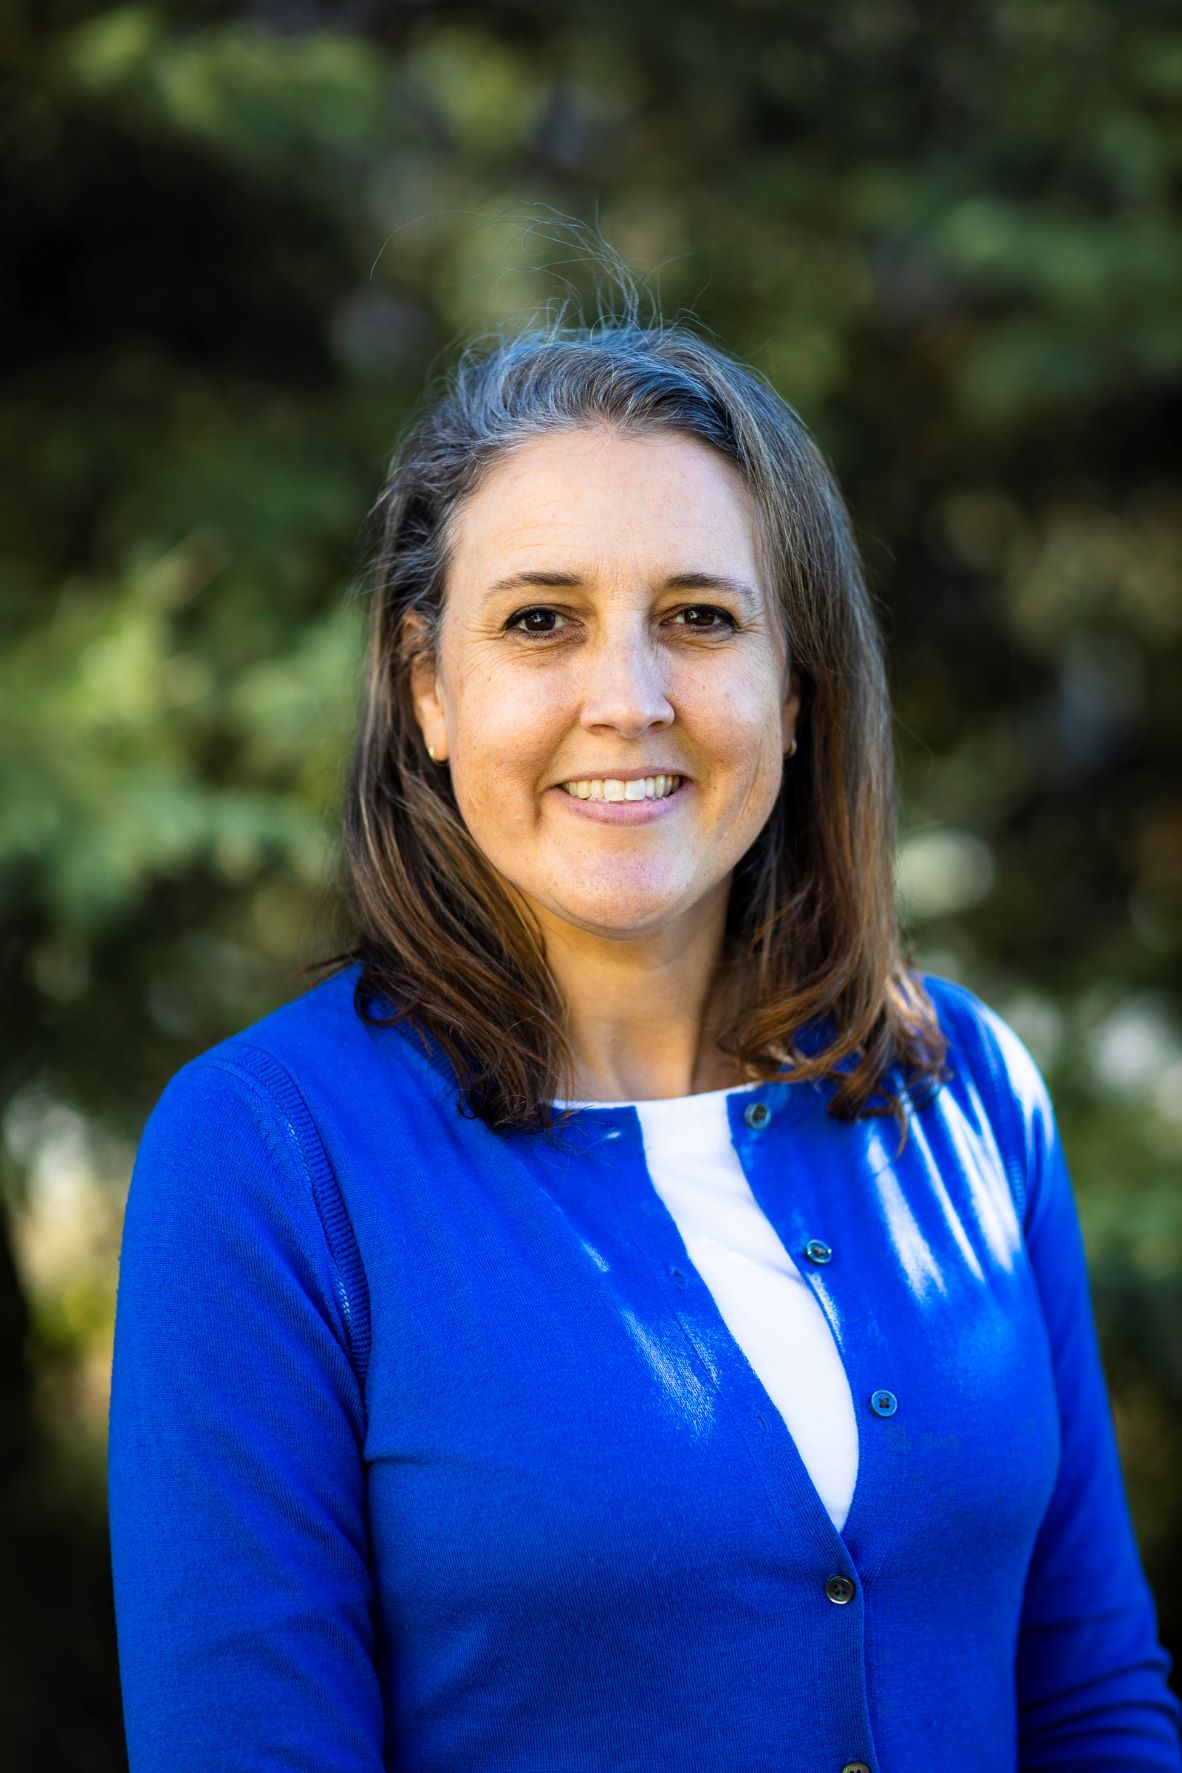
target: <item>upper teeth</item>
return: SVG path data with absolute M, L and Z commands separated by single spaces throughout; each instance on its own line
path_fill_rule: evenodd
M 628 801 L 666 797 L 680 787 L 681 779 L 679 775 L 658 775 L 630 780 L 607 778 L 584 779 L 564 782 L 562 786 L 571 796 L 610 801 Z

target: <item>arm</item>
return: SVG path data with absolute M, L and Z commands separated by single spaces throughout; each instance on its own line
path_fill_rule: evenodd
M 1025 1587 L 1016 1664 L 1020 1773 L 1070 1769 L 1072 1773 L 1180 1772 L 1182 1764 L 1179 1730 L 1182 1707 L 1167 1685 L 1171 1664 L 1157 1637 L 1155 1609 L 1134 1538 L 1092 1310 L 1084 1246 L 1069 1173 L 1047 1088 L 1028 1053 L 1006 1027 L 1002 1047 L 1011 1076 L 1020 1076 L 1029 1145 L 1025 1238 L 1048 1332 L 1059 1401 L 1062 1449 L 1058 1478 L 1034 1547 Z
M 331 1259 L 298 1145 L 262 1086 L 218 1061 L 200 1060 L 178 1072 L 148 1120 L 133 1173 L 123 1230 L 113 1358 L 108 1465 L 108 1506 L 120 1672 L 130 1773 L 382 1773 L 384 1718 L 374 1655 L 374 1598 L 368 1557 L 362 1399 L 334 1298 Z

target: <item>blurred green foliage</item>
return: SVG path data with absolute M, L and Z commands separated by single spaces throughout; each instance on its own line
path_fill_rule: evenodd
M 587 4 L 146 4 L 23 0 L 0 38 L 2 388 L 0 400 L 0 855 L 4 1235 L 0 1236 L 1 1587 L 7 1595 L 0 1680 L 4 1765 L 40 1770 L 123 1765 L 105 1553 L 105 1395 L 119 1223 L 133 1142 L 165 1078 L 190 1055 L 302 987 L 293 969 L 334 946 L 333 832 L 361 660 L 363 518 L 427 372 L 466 338 L 571 288 L 593 298 L 594 272 L 564 215 L 596 225 L 661 295 L 769 375 L 815 431 L 847 491 L 889 638 L 903 791 L 899 881 L 919 964 L 966 980 L 1015 1023 L 1048 1072 L 1077 1186 L 1130 1494 L 1168 1645 L 1182 1651 L 1182 1205 L 1177 1181 L 1182 1144 L 1182 793 L 1178 786 L 1182 401 L 1182 25 L 1164 0 L 978 0 L 938 13 L 911 0 L 733 0 L 723 13 L 656 0 Z

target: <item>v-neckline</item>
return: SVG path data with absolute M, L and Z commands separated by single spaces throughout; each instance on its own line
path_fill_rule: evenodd
M 839 1531 L 813 1481 L 794 1437 L 690 1258 L 675 1220 L 653 1185 L 645 1156 L 641 1118 L 632 1104 L 598 1104 L 593 1113 L 592 1143 L 607 1142 L 612 1156 L 605 1166 L 619 1211 L 621 1234 L 632 1244 L 675 1319 L 708 1383 L 736 1426 L 763 1481 L 776 1516 L 796 1547 L 803 1527 L 817 1552 L 839 1574 L 852 1562 L 851 1544 L 867 1510 L 874 1469 L 860 1448 L 855 1485 L 843 1527 Z M 743 1152 L 744 1135 L 751 1136 L 743 1115 L 752 1098 L 764 1102 L 781 1133 L 817 1104 L 812 1086 L 775 1082 L 721 1093 L 740 1098 L 727 1104 L 731 1130 L 751 1190 L 792 1259 L 811 1234 L 802 1224 L 788 1227 L 760 1196 Z M 815 1270 L 804 1277 L 818 1299 L 857 1407 L 858 1389 L 835 1328 L 829 1304 Z

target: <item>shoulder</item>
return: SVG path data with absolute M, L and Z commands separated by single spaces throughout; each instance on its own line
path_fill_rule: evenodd
M 358 1364 L 369 1354 L 369 1302 L 364 1272 L 333 1163 L 318 1126 L 316 1068 L 335 1057 L 338 1074 L 351 1072 L 341 1039 L 355 1039 L 342 1007 L 350 998 L 346 979 L 328 981 L 196 1056 L 173 1073 L 149 1113 L 138 1144 L 125 1203 L 119 1269 L 121 1349 L 165 1335 L 160 1313 L 204 1336 L 211 1325 L 233 1335 L 234 1323 L 224 1316 L 247 1300 L 253 1324 L 269 1309 L 316 1327 L 336 1323 L 336 1337 Z
M 949 1063 L 967 1068 L 975 1075 L 983 1066 L 994 1081 L 1028 1097 L 1040 1096 L 1047 1086 L 1029 1048 L 1008 1021 L 969 987 L 934 973 L 918 972 L 912 976 L 924 987 L 936 1012 L 937 1019 L 949 1045 Z
M 1057 1138 L 1053 1106 L 1044 1075 L 1023 1039 L 1000 1013 L 967 986 L 933 973 L 916 972 L 913 976 L 927 992 L 948 1045 L 946 1087 L 965 1114 L 987 1124 L 1003 1155 L 1018 1204 L 1023 1208 L 1046 1150 Z
M 251 1054 L 264 1053 L 274 1061 L 297 1070 L 315 1066 L 320 1056 L 328 1052 L 338 1062 L 367 1040 L 367 1027 L 357 1010 L 355 999 L 358 969 L 355 965 L 343 968 L 297 994 L 294 998 L 199 1054 L 192 1063 L 232 1065 L 249 1062 Z
M 287 1003 L 194 1056 L 170 1078 L 149 1117 L 147 1131 L 175 1121 L 180 1133 L 196 1116 L 215 1132 L 220 1121 L 278 1124 L 286 1137 L 306 1147 L 321 1119 L 347 1107 L 351 1120 L 360 1116 L 385 1117 L 387 1124 L 411 1113 L 427 1094 L 447 1099 L 450 1082 L 437 1058 L 407 1025 L 379 1024 L 362 1017 L 355 998 L 359 969 L 353 964 L 306 989 Z
M 394 1140 L 404 1146 L 425 1142 L 433 1119 L 442 1119 L 454 1102 L 454 1092 L 408 1027 L 367 1022 L 355 1006 L 356 968 L 349 967 L 314 985 L 274 1011 L 196 1055 L 171 1076 L 149 1113 L 138 1145 L 125 1216 L 126 1249 L 212 1250 L 230 1242 L 258 1251 L 287 1252 L 292 1270 L 303 1264 L 320 1278 L 349 1320 L 349 1336 L 364 1351 L 369 1317 L 365 1282 L 350 1219 L 365 1177 L 378 1174 Z M 423 1112 L 433 1096 L 439 1115 Z

